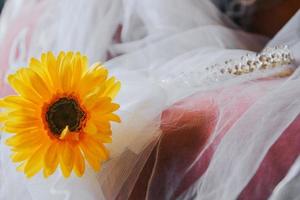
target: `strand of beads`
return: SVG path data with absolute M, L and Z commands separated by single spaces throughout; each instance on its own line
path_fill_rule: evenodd
M 294 59 L 292 56 L 290 51 L 287 46 L 278 46 L 271 48 L 265 48 L 262 52 L 258 53 L 249 53 L 239 59 L 235 60 L 231 59 L 224 62 L 224 64 L 215 64 L 209 67 L 201 67 L 191 70 L 183 70 L 180 74 L 172 75 L 168 75 L 168 77 L 162 80 L 163 84 L 168 84 L 173 83 L 177 81 L 178 85 L 201 86 L 207 86 L 221 81 L 225 81 L 234 77 L 242 75 L 249 75 L 245 80 L 248 78 L 250 80 L 252 74 L 255 76 L 254 72 L 267 72 L 262 74 L 268 75 L 274 75 L 283 76 L 290 75 L 294 70 L 294 66 L 290 65 Z M 268 70 L 273 69 L 275 70 Z
M 234 63 L 233 64 L 232 60 L 225 61 L 225 65 L 218 70 L 222 74 L 229 74 L 237 76 L 240 75 L 246 74 L 259 70 L 264 70 L 291 64 L 293 60 L 293 58 L 287 46 L 276 46 L 278 47 L 264 49 L 261 53 L 256 54 L 255 56 L 247 54 L 247 55 L 241 58 L 241 61 Z

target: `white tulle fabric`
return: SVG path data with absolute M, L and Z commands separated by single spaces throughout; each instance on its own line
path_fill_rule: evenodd
M 28 10 L 39 7 L 40 13 L 27 48 L 19 49 L 25 56 L 23 60 L 9 59 L 9 66 L 24 66 L 28 58 L 49 50 L 56 52 L 63 50 L 80 51 L 88 56 L 91 62 L 100 60 L 105 61 L 104 65 L 122 82 L 122 89 L 116 100 L 122 106 L 118 113 L 122 119 L 122 124 L 113 124 L 113 143 L 107 146 L 111 152 L 111 158 L 103 167 L 102 171 L 96 174 L 90 168 L 82 178 L 73 177 L 64 179 L 58 170 L 51 178 L 45 179 L 40 174 L 29 180 L 15 170 L 16 166 L 9 161 L 10 151 L 3 143 L 7 135 L 1 133 L 0 160 L 0 199 L 48 199 L 63 200 L 90 199 L 128 199 L 143 167 L 160 138 L 160 116 L 163 110 L 185 97 L 232 86 L 239 86 L 243 82 L 263 77 L 264 73 L 253 74 L 249 77 L 241 76 L 221 81 L 203 81 L 207 75 L 205 68 L 215 64 L 222 64 L 229 59 L 239 59 L 247 53 L 251 54 L 263 49 L 268 41 L 266 38 L 241 31 L 217 10 L 210 1 L 204 0 L 55 0 L 48 1 L 19 0 L 9 0 L 4 9 L 0 25 L 0 40 L 4 40 L 12 20 L 25 5 Z M 194 199 L 225 200 L 236 199 L 255 172 L 270 147 L 293 121 L 300 112 L 300 71 L 296 70 L 292 76 L 282 81 L 275 81 L 268 89 L 235 123 L 228 131 L 216 149 L 205 173 L 180 195 L 178 199 Z M 300 63 L 300 13 L 274 38 L 266 46 L 288 44 L 295 59 L 293 64 L 296 68 Z M 203 150 L 182 175 L 176 175 L 175 169 L 169 168 L 168 180 L 164 180 L 168 186 L 158 198 L 155 186 L 156 169 L 154 166 L 146 194 L 146 199 L 171 199 L 183 176 L 202 156 Z M 287 175 L 276 188 L 270 199 L 298 199 L 299 195 L 299 158 Z M 235 104 L 241 98 L 251 98 L 251 94 L 256 94 L 259 89 L 254 83 L 237 97 L 226 90 L 231 98 L 218 102 L 219 108 L 218 122 L 225 123 L 228 104 Z M 222 132 L 222 127 L 216 126 L 204 148 L 205 150 Z M 118 27 L 122 27 L 120 34 L 121 43 L 115 38 Z M 7 74 L 17 69 L 7 69 Z

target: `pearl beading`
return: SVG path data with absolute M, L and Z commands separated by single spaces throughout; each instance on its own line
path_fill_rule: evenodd
M 164 77 L 161 81 L 163 85 L 176 85 L 176 87 L 186 86 L 191 87 L 205 87 L 212 86 L 216 83 L 224 82 L 224 83 L 228 80 L 233 80 L 235 77 L 237 81 L 246 80 L 250 80 L 253 78 L 274 76 L 283 74 L 285 76 L 293 72 L 295 68 L 292 64 L 294 59 L 288 47 L 286 46 L 277 46 L 270 48 L 272 47 L 265 48 L 262 52 L 258 53 L 249 53 L 239 59 L 235 60 L 230 59 L 226 61 L 222 64 L 215 64 L 209 67 L 204 66 L 195 68 L 191 70 L 182 71 L 178 74 L 174 74 L 170 73 L 167 77 Z
M 260 70 L 265 70 L 269 69 L 283 66 L 291 64 L 293 60 L 293 58 L 287 46 L 286 45 L 284 46 L 278 46 L 271 48 L 269 47 L 265 49 L 260 53 L 254 54 L 254 56 L 249 54 L 248 53 L 245 57 L 244 55 L 239 62 L 235 62 L 231 60 L 225 61 L 225 65 L 221 67 L 218 67 L 218 69 L 219 73 L 224 74 L 228 74 L 236 76 L 251 73 Z M 216 65 L 215 65 L 205 69 L 209 71 L 214 71 L 215 68 L 216 70 Z

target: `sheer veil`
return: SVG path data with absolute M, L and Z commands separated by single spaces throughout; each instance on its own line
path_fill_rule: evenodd
M 23 66 L 29 57 L 39 55 L 42 51 L 76 50 L 88 55 L 91 62 L 102 60 L 112 75 L 116 76 L 122 83 L 122 89 L 116 100 L 121 106 L 118 112 L 122 119 L 122 124 L 113 124 L 113 143 L 107 146 L 111 153 L 111 158 L 96 175 L 90 168 L 82 178 L 72 177 L 65 180 L 58 170 L 52 177 L 45 179 L 40 174 L 29 180 L 15 170 L 15 165 L 9 161 L 10 150 L 3 144 L 7 135 L 1 133 L 0 158 L 0 199 L 125 199 L 139 197 L 149 199 L 247 199 L 248 194 L 267 197 L 273 200 L 299 198 L 299 166 L 299 137 L 300 123 L 298 115 L 300 111 L 300 72 L 297 67 L 300 63 L 300 12 L 272 39 L 241 31 L 215 8 L 211 2 L 206 0 L 143 0 L 106 0 L 72 1 L 66 0 L 44 1 L 34 4 L 35 0 L 25 1 L 10 0 L 6 5 L 1 18 L 0 41 L 7 41 L 0 46 L 0 52 L 9 51 L 0 57 L 0 64 L 7 66 Z M 280 78 L 269 78 L 277 69 L 255 72 L 250 75 L 215 77 L 206 67 L 220 67 L 228 60 L 238 61 L 245 59 L 245 55 L 254 56 L 266 47 L 272 47 L 287 44 L 295 61 L 290 65 L 296 70 L 290 77 Z M 14 38 L 10 38 L 9 31 L 19 30 L 26 32 L 26 38 L 16 34 Z M 3 80 L 0 95 L 4 96 L 11 92 Z M 268 191 L 255 190 L 254 184 L 264 187 L 267 183 Z M 3 69 L 2 79 L 16 68 Z M 26 20 L 23 16 L 38 15 L 35 21 Z M 11 56 L 17 49 L 24 58 Z M 24 18 L 25 26 L 16 24 L 19 18 Z M 181 130 L 192 130 L 190 135 L 182 135 Z M 16 8 L 27 5 L 22 13 Z M 279 175 L 274 163 L 280 166 Z M 279 157 L 274 161 L 274 154 Z

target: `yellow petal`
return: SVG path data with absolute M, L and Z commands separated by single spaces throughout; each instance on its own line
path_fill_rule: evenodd
M 86 107 L 89 110 L 93 110 L 93 107 L 98 103 L 105 103 L 105 101 L 111 101 L 110 98 L 106 97 L 102 97 L 103 91 L 104 93 L 105 88 L 103 85 L 102 87 L 98 87 L 92 92 L 87 95 L 83 98 L 83 103 Z
M 34 71 L 34 72 L 38 74 L 39 77 L 46 83 L 48 83 L 45 85 L 49 86 L 49 90 L 53 85 L 50 76 L 47 69 L 47 61 L 45 64 L 45 61 L 47 56 L 44 52 L 41 57 L 42 62 L 34 58 L 31 59 L 29 64 L 29 68 Z
M 74 160 L 73 149 L 72 145 L 68 144 L 68 142 L 65 142 L 60 145 L 60 151 L 59 160 L 61 169 L 64 177 L 69 177 L 73 168 Z
M 13 135 L 15 136 L 10 137 L 6 140 L 6 144 L 8 145 L 17 147 L 22 145 L 24 143 L 28 143 L 34 140 L 39 140 L 40 138 L 40 136 L 35 134 L 36 133 L 28 132 L 27 133 L 19 134 Z
M 7 119 L 8 114 L 4 112 L 2 113 L 0 113 L 0 123 L 5 122 Z
M 10 124 L 25 124 L 23 123 L 27 124 L 27 123 L 32 125 L 33 124 L 43 123 L 42 122 L 39 118 L 36 117 L 38 116 L 32 116 L 20 115 L 16 115 L 12 113 L 9 113 L 7 117 L 8 117 L 9 121 L 13 123 Z M 20 127 L 19 125 L 18 127 Z
M 81 95 L 85 97 L 84 100 L 85 105 L 89 105 L 88 108 L 92 107 L 97 104 L 97 101 L 101 100 L 101 97 L 108 98 L 111 100 L 114 99 L 120 89 L 121 85 L 120 82 L 116 81 L 114 77 L 111 77 L 111 78 L 107 80 L 103 83 L 99 84 L 98 87 L 91 89 L 93 90 L 88 90 L 89 92 Z
M 18 93 L 25 98 L 25 99 L 30 101 L 33 102 L 38 105 L 42 103 L 43 102 L 41 96 L 38 95 L 33 88 L 29 87 L 23 83 L 25 82 L 13 77 L 11 74 L 8 78 L 8 80 L 10 84 L 15 90 Z
M 60 57 L 59 55 L 57 61 L 54 56 L 51 52 L 48 52 L 42 61 L 46 67 L 51 80 L 52 90 L 55 91 L 59 89 L 59 72 L 58 67 L 60 63 L 60 58 L 65 54 L 60 54 Z
M 24 172 L 28 178 L 32 177 L 33 176 L 41 170 L 43 166 L 43 160 L 45 153 L 46 149 L 47 151 L 48 146 L 47 144 L 43 144 L 28 160 L 25 167 Z
M 33 109 L 37 106 L 36 105 L 20 96 L 8 96 L 3 99 L 0 100 L 0 107 L 12 108 L 16 109 L 23 108 L 29 109 Z
M 27 121 L 28 120 L 24 121 L 17 121 L 9 120 L 11 121 L 7 121 L 5 124 L 6 127 L 21 128 L 25 128 L 34 126 L 39 127 L 41 127 L 41 124 L 39 122 L 41 121 L 37 120 Z
M 60 85 L 64 93 L 65 92 L 70 92 L 71 86 L 72 77 L 73 71 L 73 67 L 71 66 L 71 62 L 73 57 L 73 53 L 72 52 L 68 52 L 62 61 L 62 62 L 59 69 L 59 76 L 61 85 Z
M 94 138 L 89 136 L 85 136 L 83 141 L 86 145 L 87 150 L 95 156 L 100 157 L 102 161 L 103 160 L 107 160 L 109 157 L 109 153 L 106 149 L 104 145 L 99 141 Z
M 97 127 L 90 119 L 87 123 L 87 124 L 84 131 L 90 134 L 96 134 L 97 132 Z
M 87 64 L 82 57 L 80 53 L 76 53 L 73 59 L 72 64 L 72 69 L 71 86 L 70 90 L 75 91 L 77 91 L 78 86 L 82 77 L 84 72 L 85 72 L 87 68 L 86 64 Z
M 85 159 L 86 159 L 91 166 L 95 171 L 99 171 L 101 167 L 100 158 L 99 156 L 95 156 L 91 151 L 90 153 L 88 146 L 84 142 L 80 142 L 80 148 L 84 154 Z
M 38 71 L 43 72 L 41 71 L 39 70 L 42 70 L 44 69 L 44 63 L 43 63 L 38 60 L 34 58 L 31 58 L 29 64 L 29 68 L 35 71 Z M 41 57 L 42 57 L 43 59 L 44 55 L 43 53 Z
M 111 121 L 112 121 L 120 123 L 121 121 L 120 117 L 117 115 L 113 113 L 111 113 L 107 115 L 106 116 L 110 122 Z
M 89 71 L 85 73 L 80 82 L 81 83 L 79 86 L 79 94 L 83 97 L 90 93 L 96 89 L 100 89 L 98 87 L 100 87 L 102 83 L 103 84 L 107 77 L 108 73 L 106 69 L 102 67 L 99 63 L 97 63 L 93 65 Z M 92 86 L 97 86 L 97 87 L 90 87 Z
M 33 148 L 32 151 L 26 151 L 16 152 L 11 155 L 11 158 L 12 162 L 20 162 L 28 159 L 34 152 L 37 148 Z
M 24 172 L 25 168 L 27 162 L 26 161 L 22 163 L 15 169 L 20 172 Z
M 51 97 L 51 93 L 47 85 L 43 79 L 35 72 L 29 69 L 23 73 L 27 75 L 30 82 L 29 84 L 33 87 L 37 94 L 38 94 L 42 97 L 44 101 L 48 101 Z
M 8 118 L 11 120 L 14 117 L 22 117 L 26 119 L 33 120 L 40 120 L 41 117 L 40 116 L 41 114 L 33 110 L 32 110 L 19 109 L 12 111 L 8 114 Z
M 85 131 L 86 134 L 94 138 L 96 139 L 94 140 L 98 140 L 103 143 L 111 143 L 112 141 L 112 137 L 111 139 L 112 133 L 111 135 L 111 130 L 107 130 L 105 131 L 97 129 L 97 127 L 93 122 L 92 124 L 91 119 L 87 124 L 87 125 L 84 131 Z
M 27 128 L 20 127 L 8 126 L 4 126 L 3 129 L 5 132 L 10 133 L 16 134 L 17 132 L 17 134 L 24 133 L 30 131 L 35 131 L 37 127 L 31 126 L 33 127 L 25 127 Z M 5 122 L 4 124 L 6 124 Z
M 96 106 L 94 109 L 95 109 L 97 113 L 102 114 L 110 113 L 115 111 L 119 109 L 120 108 L 119 104 L 111 103 L 110 104 L 105 106 L 105 107 Z
M 103 115 L 96 113 L 91 116 L 98 121 L 100 122 L 98 123 L 104 123 L 110 121 L 119 122 L 120 124 L 121 120 L 120 117 L 117 115 L 113 113 L 111 113 Z
M 40 146 L 43 142 L 48 141 L 48 138 L 44 136 L 43 138 L 42 135 L 37 134 L 36 136 L 32 135 L 28 136 L 30 137 L 25 137 L 21 135 L 28 135 L 24 133 L 22 134 L 18 134 L 14 136 L 7 139 L 6 142 L 7 145 L 11 146 L 13 151 L 24 151 L 32 149 L 37 146 Z
M 97 120 L 93 119 L 92 120 L 93 122 L 96 126 L 98 131 L 105 133 L 107 132 L 111 132 L 111 126 L 109 122 L 103 122 L 99 123 Z
M 74 168 L 75 174 L 79 177 L 80 177 L 84 174 L 85 168 L 85 162 L 81 152 L 79 148 L 77 147 L 75 147 L 74 150 Z
M 112 143 L 112 136 L 101 134 L 99 134 L 97 138 L 102 142 L 105 143 Z
M 106 89 L 104 93 L 103 92 L 103 96 L 107 96 L 111 98 L 112 99 L 114 99 L 117 94 L 119 91 L 121 87 L 121 83 L 118 81 L 115 82 L 115 78 L 113 77 L 110 78 L 110 79 L 106 81 L 105 86 L 106 84 Z
M 50 145 L 45 154 L 44 161 L 44 169 L 43 174 L 44 172 L 44 177 L 47 177 L 53 174 L 57 168 L 59 162 L 58 153 L 58 144 L 54 143 L 55 144 Z
M 101 156 L 101 157 L 104 161 L 108 160 L 110 155 L 109 152 L 102 142 L 103 141 L 98 140 L 93 137 L 90 137 L 91 141 L 94 141 L 90 143 L 93 144 L 90 146 L 96 145 L 92 148 L 95 148 L 95 152 L 99 155 Z

